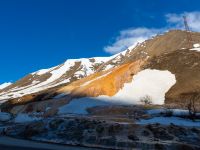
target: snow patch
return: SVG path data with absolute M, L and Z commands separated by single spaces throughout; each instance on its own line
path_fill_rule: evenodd
M 137 122 L 137 124 L 152 124 L 157 123 L 165 125 L 170 125 L 172 123 L 176 125 L 183 126 L 196 127 L 200 127 L 200 122 L 196 121 L 198 122 L 194 122 L 188 119 L 186 119 L 175 117 L 154 117 L 150 119 L 143 119 Z
M 111 73 L 111 71 L 107 73 L 100 76 L 89 81 L 81 85 L 81 87 L 84 86 L 86 86 L 93 82 L 102 78 L 105 77 Z
M 151 97 L 153 105 L 154 104 L 164 104 L 165 97 L 165 93 L 176 83 L 175 75 L 168 71 L 163 71 L 151 69 L 146 69 L 142 71 L 141 71 L 134 76 L 132 82 L 130 83 L 126 83 L 122 89 L 115 95 L 113 97 L 103 96 L 99 96 L 105 99 L 118 101 L 121 102 L 131 104 L 137 104 L 141 103 L 140 101 L 143 97 L 147 96 Z
M 190 49 L 191 50 L 200 51 L 200 44 L 198 43 L 194 44 L 193 45 L 194 48 Z
M 200 50 L 199 46 L 198 48 L 193 48 L 189 50 L 191 50 L 200 51 Z
M 155 115 L 168 114 L 170 112 L 172 116 L 182 117 L 185 116 L 189 116 L 189 111 L 188 110 L 180 109 L 167 109 L 162 108 L 158 109 L 152 109 L 147 111 L 147 113 L 151 115 Z M 200 113 L 196 113 L 197 116 L 200 116 Z
M 198 43 L 192 45 L 194 46 L 192 47 L 196 48 L 200 47 L 200 44 Z
M 75 99 L 70 102 L 70 103 L 63 106 L 59 108 L 59 110 L 58 114 L 68 114 L 66 113 L 75 114 L 88 114 L 87 109 L 88 108 L 94 107 L 97 106 L 104 106 L 109 105 L 109 103 L 105 101 L 100 100 L 95 98 L 86 98 L 88 97 L 85 98 Z
M 70 103 L 63 106 L 59 108 L 59 114 L 71 113 L 80 114 L 87 114 L 87 108 L 98 106 L 109 105 L 128 105 L 141 104 L 140 99 L 145 96 L 147 95 L 151 97 L 154 104 L 164 104 L 165 94 L 176 82 L 175 75 L 168 71 L 164 71 L 147 69 L 140 72 L 134 76 L 132 82 L 130 83 L 126 83 L 122 89 L 115 95 L 111 97 L 103 95 L 95 98 L 89 97 L 77 99 L 72 100 Z
M 22 114 L 18 114 L 14 120 L 15 123 L 19 123 L 30 122 L 41 120 L 42 118 L 31 116 L 27 114 L 24 114 L 20 113 Z
M 11 82 L 7 82 L 0 85 L 0 90 L 5 88 L 12 84 Z

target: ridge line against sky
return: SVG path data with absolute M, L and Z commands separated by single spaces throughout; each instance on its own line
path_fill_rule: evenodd
M 104 47 L 104 51 L 109 53 L 111 54 L 115 54 L 120 52 L 126 49 L 131 46 L 135 45 L 136 47 L 137 43 L 140 43 L 158 34 L 162 34 L 162 33 L 171 29 L 184 29 L 183 18 L 183 16 L 187 16 L 187 20 L 190 26 L 190 29 L 193 31 L 199 32 L 200 30 L 200 13 L 199 11 L 195 11 L 193 12 L 186 12 L 178 14 L 173 13 L 169 13 L 164 16 L 166 19 L 166 26 L 162 28 L 151 28 L 141 27 L 126 29 L 119 32 L 119 34 L 110 45 Z
M 200 26 L 200 8 L 199 10 L 200 1 L 196 0 L 191 1 L 187 0 L 178 1 L 170 0 L 166 1 L 160 0 L 149 1 L 149 0 L 94 0 L 75 0 L 71 1 L 59 0 L 7 0 L 5 1 L 0 1 L 0 47 L 1 51 L 0 68 L 0 84 L 6 82 L 13 82 L 30 73 L 44 68 L 48 68 L 63 63 L 66 59 L 71 59 L 107 56 L 114 54 L 126 49 L 129 46 L 145 40 L 158 33 L 162 33 L 169 29 L 182 28 L 182 16 L 184 13 L 189 16 L 189 25 L 193 31 L 199 31 L 198 26 Z

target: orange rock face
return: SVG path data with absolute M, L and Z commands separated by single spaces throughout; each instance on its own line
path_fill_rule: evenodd
M 76 82 L 68 86 L 61 88 L 63 89 L 58 90 L 58 93 L 68 92 L 71 91 L 71 94 L 75 96 L 76 97 L 86 97 L 84 96 L 92 97 L 96 97 L 102 95 L 112 96 L 116 94 L 124 85 L 124 83 L 127 83 L 132 81 L 132 77 L 139 71 L 141 70 L 141 66 L 144 64 L 145 60 L 138 60 L 131 63 L 124 64 L 116 68 L 109 70 L 105 72 L 99 72 L 92 75 Z

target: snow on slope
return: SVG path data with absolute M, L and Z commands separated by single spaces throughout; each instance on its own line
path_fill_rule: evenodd
M 0 90 L 5 88 L 12 84 L 13 83 L 7 82 L 0 85 Z
M 70 103 L 59 108 L 59 110 L 58 114 L 68 114 L 66 113 L 75 114 L 87 114 L 87 108 L 89 108 L 97 106 L 103 106 L 111 104 L 113 104 L 106 101 L 100 100 L 97 98 L 90 98 L 86 97 L 86 98 L 75 99 L 70 102 Z
M 86 86 L 93 82 L 106 76 L 110 74 L 112 71 L 110 71 L 107 73 L 102 75 L 97 77 L 98 78 L 95 78 L 89 81 L 84 83 L 85 84 L 79 85 L 82 86 Z
M 50 74 L 50 77 L 44 81 L 33 80 L 32 83 L 25 86 L 19 86 L 21 87 L 16 86 L 12 88 L 5 92 L 1 92 L 0 95 L 0 103 L 2 103 L 12 98 L 17 98 L 25 95 L 34 93 L 50 88 L 57 86 L 62 84 L 69 83 L 71 78 L 75 77 L 78 79 L 89 75 L 95 72 L 94 67 L 94 65 L 105 63 L 111 60 L 114 60 L 111 62 L 116 63 L 113 61 L 120 61 L 122 56 L 125 56 L 127 51 L 131 49 L 129 47 L 128 49 L 118 54 L 108 57 L 95 57 L 91 58 L 71 59 L 67 60 L 64 64 L 46 69 L 42 69 L 38 71 L 34 72 L 30 74 L 33 78 L 36 76 L 41 76 L 41 78 L 47 74 Z M 79 63 L 80 61 L 82 67 L 71 76 L 66 78 L 67 77 L 63 77 L 65 73 L 71 69 L 77 62 Z M 103 70 L 105 71 L 110 69 L 111 68 L 115 67 L 115 64 L 107 64 Z
M 179 117 L 189 116 L 190 114 L 189 115 L 189 110 L 181 109 L 171 109 L 162 108 L 158 109 L 151 109 L 147 111 L 148 114 L 158 116 L 156 115 L 169 114 L 169 112 L 172 116 Z M 200 113 L 196 113 L 196 116 L 200 116 Z
M 197 44 L 194 44 L 192 49 L 189 50 L 191 50 L 200 51 L 200 44 L 196 43 Z
M 87 113 L 86 109 L 90 107 L 100 106 L 105 105 L 120 105 L 141 104 L 141 98 L 142 98 L 148 95 L 152 98 L 152 103 L 155 104 L 164 104 L 165 96 L 166 92 L 176 83 L 175 75 L 168 71 L 164 71 L 148 69 L 146 69 L 141 71 L 133 77 L 133 79 L 131 83 L 126 83 L 124 86 L 118 93 L 111 97 L 105 95 L 94 98 L 90 97 L 91 98 L 84 98 L 72 100 L 70 103 L 63 106 L 59 108 L 59 114 L 68 113 L 87 114 Z
M 33 73 L 31 75 L 35 76 L 36 75 L 42 76 L 43 75 L 46 73 L 50 73 L 51 75 L 47 80 L 42 82 L 38 81 L 32 81 L 32 84 L 22 87 L 16 87 L 11 89 L 7 92 L 0 93 L 0 100 L 5 100 L 11 98 L 15 98 L 20 97 L 24 95 L 34 93 L 43 90 L 53 87 L 58 86 L 58 85 L 70 82 L 70 78 L 72 77 L 66 78 L 60 78 L 68 71 L 70 71 L 71 67 L 73 67 L 77 61 L 81 63 L 81 67 L 79 71 L 75 72 L 74 76 L 75 76 L 78 78 L 80 78 L 80 76 L 87 76 L 95 72 L 92 69 L 94 64 L 101 63 L 107 61 L 113 57 L 95 57 L 93 58 L 71 59 L 67 60 L 64 64 L 54 67 L 47 69 L 43 69 Z M 94 62 L 90 61 L 90 59 L 94 59 Z
M 133 77 L 133 79 L 131 83 L 126 83 L 124 86 L 116 95 L 112 97 L 112 99 L 121 100 L 122 100 L 126 103 L 140 103 L 141 98 L 145 97 L 146 96 L 150 96 L 152 99 L 152 103 L 155 104 L 164 104 L 165 97 L 165 93 L 176 83 L 175 75 L 168 71 L 164 71 L 148 69 L 146 69 L 141 71 Z
M 29 122 L 41 120 L 43 118 L 32 116 L 31 116 L 28 114 L 20 114 L 22 113 L 18 114 L 14 120 L 15 123 L 20 123 Z
M 198 122 L 195 122 L 191 120 L 177 117 L 152 117 L 154 118 L 147 119 L 143 119 L 137 122 L 137 124 L 153 124 L 157 123 L 165 125 L 170 125 L 172 123 L 179 126 L 197 127 L 200 127 L 200 122 L 196 121 Z

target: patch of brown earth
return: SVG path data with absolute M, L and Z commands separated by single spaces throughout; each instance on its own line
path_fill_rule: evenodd
M 166 94 L 166 103 L 177 102 L 183 100 L 183 99 L 182 95 L 186 93 L 191 93 L 196 92 L 200 93 L 200 52 L 196 51 L 188 50 L 186 50 L 181 49 L 176 51 L 150 59 L 148 63 L 144 68 L 148 68 L 162 70 L 168 70 L 174 74 L 175 74 L 176 78 L 176 83 Z

